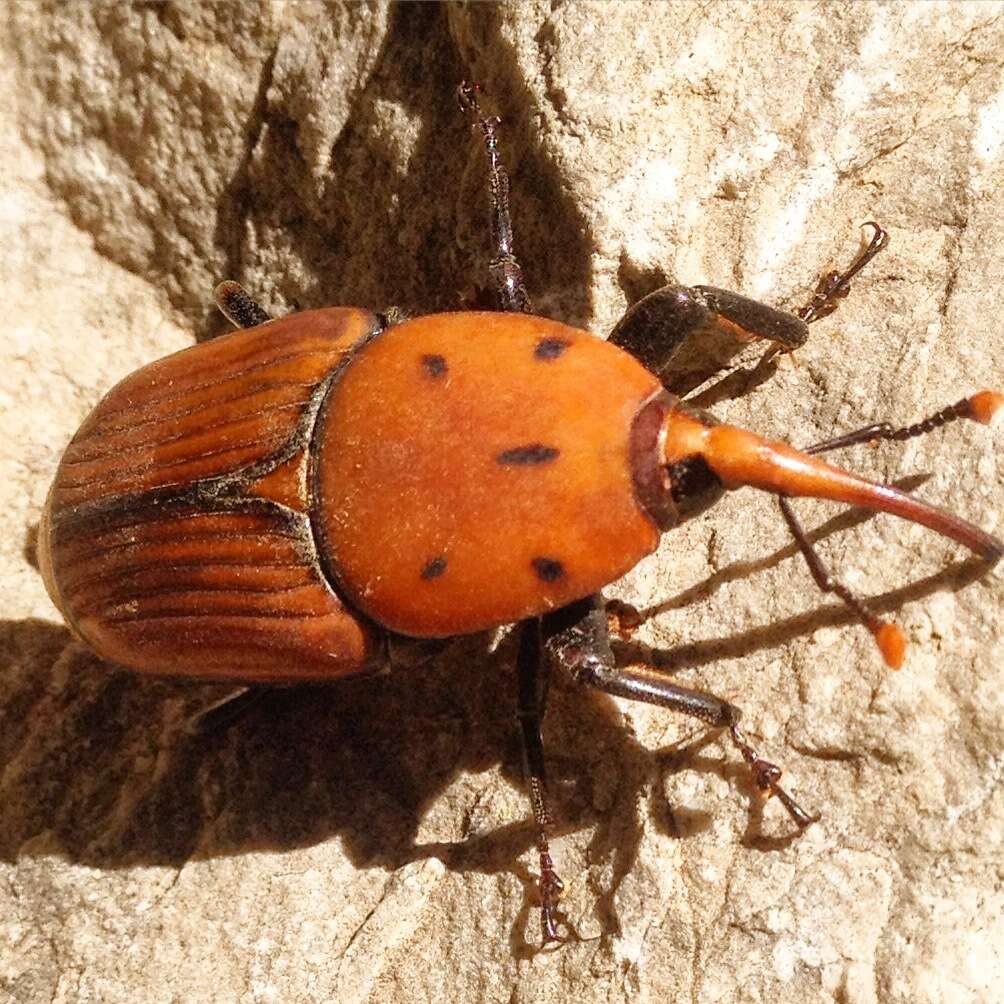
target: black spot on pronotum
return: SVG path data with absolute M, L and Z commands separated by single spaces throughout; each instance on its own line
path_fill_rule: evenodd
M 560 357 L 570 343 L 565 339 L 553 337 L 548 337 L 540 339 L 537 344 L 534 350 L 534 357 L 539 360 L 552 360 Z
M 564 568 L 561 562 L 551 558 L 541 557 L 532 559 L 532 565 L 539 579 L 545 582 L 555 582 L 564 576 Z
M 503 465 L 537 465 L 551 462 L 559 456 L 560 451 L 556 448 L 537 443 L 535 443 L 509 449 L 498 454 L 496 458 L 497 462 Z
M 440 555 L 428 561 L 422 570 L 421 577 L 424 580 L 430 580 L 438 577 L 444 573 L 447 567 L 447 562 L 444 556 Z
M 421 358 L 421 363 L 426 374 L 434 379 L 444 376 L 447 372 L 447 364 L 446 360 L 442 355 L 436 354 L 424 354 Z

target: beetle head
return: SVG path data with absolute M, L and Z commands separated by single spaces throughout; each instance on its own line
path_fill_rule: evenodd
M 748 485 L 779 495 L 781 511 L 820 589 L 836 594 L 873 635 L 888 665 L 896 669 L 903 663 L 906 641 L 899 626 L 877 616 L 847 588 L 831 577 L 787 501 L 788 496 L 816 497 L 890 513 L 923 525 L 962 544 L 986 561 L 997 561 L 1004 553 L 1002 542 L 949 511 L 930 505 L 885 484 L 875 483 L 828 464 L 812 454 L 875 438 L 906 439 L 921 435 L 960 417 L 988 424 L 1004 409 L 1004 395 L 986 390 L 950 406 L 920 423 L 897 430 L 887 425 L 873 426 L 802 451 L 716 420 L 711 416 L 664 393 L 654 396 L 636 416 L 632 444 L 637 497 L 662 530 L 668 529 L 703 511 L 726 491 Z
M 677 427 L 690 428 L 689 422 L 700 428 L 711 429 L 720 426 L 719 421 L 709 413 L 680 401 L 668 412 L 663 429 L 662 456 L 665 484 L 672 502 L 677 522 L 683 522 L 702 513 L 724 495 L 726 486 L 707 458 L 700 451 L 688 452 L 683 448 L 678 450 L 670 448 L 668 444 Z

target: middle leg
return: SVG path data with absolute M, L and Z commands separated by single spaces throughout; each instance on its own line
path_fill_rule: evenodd
M 546 767 L 541 731 L 541 724 L 546 705 L 548 681 L 547 667 L 542 658 L 540 620 L 532 617 L 521 624 L 517 666 L 518 683 L 517 716 L 522 742 L 524 765 L 537 832 L 537 845 L 540 867 L 538 884 L 541 908 L 541 923 L 543 943 L 560 941 L 557 930 L 557 904 L 564 886 L 554 868 L 550 853 L 548 835 L 554 823 L 546 799 Z
M 755 786 L 763 795 L 776 797 L 801 830 L 819 818 L 803 810 L 779 783 L 782 772 L 779 767 L 760 756 L 739 728 L 741 710 L 728 702 L 705 692 L 677 685 L 664 675 L 649 668 L 629 669 L 617 667 L 609 641 L 605 605 L 602 595 L 597 594 L 543 617 L 543 644 L 549 658 L 579 683 L 596 688 L 612 695 L 656 705 L 699 719 L 712 728 L 724 729 L 750 769 Z
M 546 944 L 560 940 L 558 932 L 557 908 L 563 885 L 553 865 L 548 838 L 553 822 L 547 802 L 545 757 L 541 729 L 547 698 L 547 666 L 542 658 L 540 618 L 531 618 L 521 622 L 517 661 L 518 693 L 516 717 L 519 725 L 526 777 L 536 828 L 540 871 L 538 882 L 541 911 L 542 940 Z M 461 108 L 470 118 L 475 129 L 481 133 L 488 158 L 491 208 L 490 231 L 493 252 L 489 272 L 503 312 L 532 313 L 533 309 L 513 246 L 513 231 L 509 203 L 509 178 L 498 151 L 497 117 L 483 115 L 477 98 L 478 86 L 463 82 L 457 91 Z

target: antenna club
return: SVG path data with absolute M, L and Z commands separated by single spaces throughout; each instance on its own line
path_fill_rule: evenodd
M 997 424 L 1004 415 L 1004 394 L 990 390 L 982 390 L 967 400 L 969 418 L 982 424 L 988 425 Z
M 894 622 L 880 622 L 872 632 L 885 662 L 892 669 L 897 670 L 901 668 L 905 660 L 906 642 L 905 636 L 899 625 Z

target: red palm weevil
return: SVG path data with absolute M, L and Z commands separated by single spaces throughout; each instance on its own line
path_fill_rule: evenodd
M 839 596 L 874 635 L 887 662 L 903 661 L 904 636 L 829 576 L 786 500 L 792 495 L 831 499 L 917 521 L 994 562 L 1004 553 L 1002 542 L 947 511 L 829 465 L 818 454 L 864 440 L 906 440 L 961 417 L 989 423 L 1004 397 L 984 390 L 910 427 L 874 425 L 802 451 L 722 423 L 667 391 L 656 372 L 686 340 L 716 327 L 790 351 L 805 342 L 809 324 L 833 312 L 855 274 L 885 245 L 886 233 L 875 223 L 871 241 L 846 271 L 824 275 L 809 305 L 791 314 L 713 287 L 666 286 L 631 307 L 607 341 L 534 314 L 513 247 L 507 175 L 498 155 L 497 118 L 482 115 L 473 86 L 462 85 L 459 98 L 488 151 L 491 200 L 492 280 L 502 309 L 404 318 L 397 312 L 331 306 L 273 320 L 238 284 L 225 281 L 216 290 L 217 305 L 238 330 L 141 368 L 113 388 L 87 418 L 62 457 L 42 518 L 39 553 L 47 590 L 74 633 L 100 656 L 141 672 L 254 684 L 340 678 L 372 671 L 433 640 L 518 624 L 518 718 L 538 839 L 543 938 L 556 940 L 560 883 L 549 854 L 542 722 L 547 666 L 556 665 L 583 686 L 673 709 L 728 732 L 762 792 L 775 795 L 801 828 L 813 820 L 779 784 L 780 770 L 759 756 L 738 728 L 740 710 L 718 697 L 676 685 L 653 669 L 617 667 L 611 648 L 602 590 L 657 547 L 661 534 L 702 512 L 726 491 L 749 485 L 774 493 L 819 586 Z

